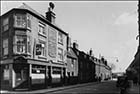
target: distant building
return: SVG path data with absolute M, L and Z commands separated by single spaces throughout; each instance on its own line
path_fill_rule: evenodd
M 96 77 L 98 78 L 101 77 L 101 80 L 106 80 L 111 78 L 112 74 L 111 68 L 107 65 L 107 61 L 102 60 L 104 59 L 99 59 L 94 57 L 95 67 L 96 71 L 95 69 L 96 73 Z M 105 64 L 105 62 L 106 62 L 106 63 Z
M 73 44 L 73 48 L 72 48 L 78 58 L 78 81 L 79 83 L 83 83 L 87 82 L 94 81 L 95 77 L 95 64 L 92 60 L 90 55 L 87 54 L 82 51 L 81 52 L 78 48 L 78 44 L 74 42 Z
M 1 19 L 0 44 L 0 62 L 1 76 L 0 74 L 1 80 L 1 87 L 7 89 L 29 89 L 35 86 L 41 87 L 39 86 L 47 87 L 47 86 L 52 84 L 53 83 L 60 83 L 62 78 L 67 75 L 66 74 L 67 52 L 67 38 L 68 34 L 58 27 L 55 23 L 55 14 L 53 11 L 54 6 L 51 2 L 48 12 L 46 12 L 46 17 L 43 16 L 25 4 L 18 8 L 14 8 L 1 16 L 0 19 Z

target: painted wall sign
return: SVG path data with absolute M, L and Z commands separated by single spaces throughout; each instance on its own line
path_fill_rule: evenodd
M 48 55 L 51 57 L 56 58 L 56 54 L 57 52 L 56 53 L 57 49 L 56 51 L 57 47 L 57 32 L 55 31 L 56 30 L 50 27 L 48 33 Z

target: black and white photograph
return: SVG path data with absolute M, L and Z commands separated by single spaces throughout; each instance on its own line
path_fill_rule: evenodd
M 140 38 L 139 15 L 140 11 L 139 6 L 140 5 L 138 0 L 121 0 L 123 1 L 115 0 L 96 0 L 82 1 L 78 0 L 74 1 L 59 1 L 55 0 L 51 1 L 40 0 L 24 0 L 26 1 L 18 0 L 9 1 L 5 0 L 0 1 L 1 5 L 0 18 L 0 93 L 5 94 L 140 94 L 140 43 L 139 36 Z

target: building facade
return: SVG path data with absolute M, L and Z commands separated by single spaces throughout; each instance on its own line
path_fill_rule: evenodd
M 0 58 L 1 78 L 2 88 L 7 89 L 30 89 L 35 86 L 42 86 L 46 88 L 48 86 L 54 83 L 60 83 L 62 80 L 66 75 L 67 52 L 67 38 L 68 34 L 58 27 L 56 26 L 55 19 L 55 13 L 53 12 L 53 8 L 51 5 L 46 13 L 46 17 L 43 16 L 25 4 L 24 3 L 21 7 L 17 8 L 15 8 L 9 11 L 1 16 L 1 26 L 0 39 L 1 37 L 0 45 L 1 49 L 0 50 Z
M 73 44 L 73 48 L 72 48 L 74 52 L 78 58 L 78 82 L 80 83 L 84 83 L 94 81 L 95 77 L 95 64 L 92 59 L 91 56 L 92 55 L 87 54 L 84 52 L 79 50 L 78 48 L 78 44 L 74 42 Z
M 99 59 L 94 57 L 95 67 L 96 71 L 95 69 L 96 73 L 95 72 L 96 76 L 96 79 L 99 79 L 100 77 L 100 80 L 106 80 L 111 79 L 112 75 L 111 68 L 107 65 L 107 61 L 106 61 L 102 58 L 103 59 Z

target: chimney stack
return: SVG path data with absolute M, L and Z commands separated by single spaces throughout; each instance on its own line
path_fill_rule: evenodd
M 75 41 L 73 44 L 73 48 L 76 49 L 78 49 L 78 45 Z
M 51 1 L 49 4 L 48 12 L 46 12 L 46 19 L 53 24 L 55 23 L 55 17 L 56 19 L 55 14 L 53 11 L 54 7 L 55 7 L 53 3 Z

